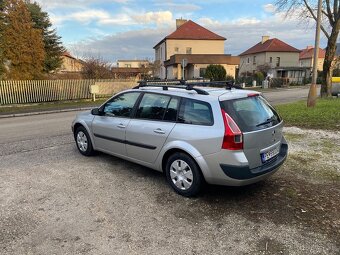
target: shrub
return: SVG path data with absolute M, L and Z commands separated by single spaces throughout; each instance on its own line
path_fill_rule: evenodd
M 235 78 L 233 76 L 229 75 L 227 75 L 226 78 L 227 81 L 231 81 L 234 82 L 235 80 Z
M 211 80 L 212 81 L 222 81 L 226 79 L 226 72 L 225 68 L 221 65 L 208 65 L 205 74 L 205 78 L 207 78 Z

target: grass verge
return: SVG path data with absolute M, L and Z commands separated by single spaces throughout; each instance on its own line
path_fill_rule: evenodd
M 305 128 L 317 129 L 336 130 L 340 130 L 340 99 L 319 99 L 315 107 L 313 108 L 306 108 L 306 101 L 301 101 L 287 104 L 279 105 L 275 107 L 284 120 L 287 126 L 295 126 Z
M 42 103 L 32 104 L 18 105 L 4 106 L 0 106 L 0 115 L 15 114 L 22 113 L 37 112 L 44 111 L 61 110 L 78 108 L 91 107 L 95 107 L 100 105 L 108 99 L 101 99 L 103 98 L 96 100 L 96 102 L 94 102 L 90 100 L 80 100 L 62 101 L 54 102 Z

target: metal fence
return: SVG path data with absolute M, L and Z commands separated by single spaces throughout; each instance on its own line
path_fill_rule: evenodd
M 91 99 L 90 89 L 90 85 L 93 85 L 97 83 L 111 87 L 109 91 L 106 87 L 105 91 L 116 92 L 125 88 L 129 88 L 135 84 L 135 80 L 110 80 L 105 79 L 101 80 L 50 80 L 6 81 L 0 80 L 0 105 L 17 104 L 33 103 L 57 101 L 83 99 Z

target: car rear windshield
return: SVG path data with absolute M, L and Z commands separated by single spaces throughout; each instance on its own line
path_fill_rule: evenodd
M 240 128 L 242 132 L 249 132 L 253 131 L 260 130 L 276 125 L 282 121 L 277 113 L 262 96 L 253 96 L 251 97 L 222 101 L 220 103 L 222 109 L 230 115 Z

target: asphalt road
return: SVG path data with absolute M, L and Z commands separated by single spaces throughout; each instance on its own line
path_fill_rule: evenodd
M 269 102 L 275 105 L 275 104 L 279 104 L 288 103 L 301 100 L 307 99 L 309 90 L 309 87 L 299 87 L 297 88 L 286 88 L 281 89 L 273 90 L 269 92 L 264 92 L 265 97 L 267 98 Z
M 275 177 L 258 184 L 243 188 L 208 187 L 205 193 L 200 197 L 193 199 L 184 198 L 176 194 L 168 187 L 162 174 L 151 170 L 116 158 L 101 154 L 94 157 L 84 157 L 79 154 L 74 144 L 70 128 L 70 124 L 76 112 L 63 113 L 0 119 L 0 254 L 243 254 L 336 254 L 338 248 L 332 239 L 322 233 L 315 232 L 306 225 L 291 221 L 289 205 L 277 202 L 275 195 L 280 193 L 280 180 Z M 266 94 L 271 100 L 280 101 L 278 92 Z M 284 92 L 300 98 L 295 92 Z

